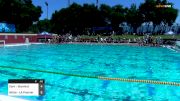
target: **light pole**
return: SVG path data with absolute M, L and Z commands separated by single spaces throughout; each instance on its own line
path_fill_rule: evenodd
M 47 8 L 47 21 L 48 19 L 48 3 L 46 1 L 45 4 Z
M 96 6 L 98 9 L 99 1 L 99 0 L 96 0 Z
M 68 0 L 68 6 L 70 6 L 70 0 Z

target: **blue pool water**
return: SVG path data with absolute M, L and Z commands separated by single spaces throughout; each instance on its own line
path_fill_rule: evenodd
M 180 83 L 180 53 L 165 48 L 157 47 L 142 47 L 134 46 L 112 45 L 69 44 L 63 44 L 59 45 L 36 45 L 26 46 L 12 47 L 0 48 L 0 66 L 7 66 L 22 68 L 27 68 L 39 70 L 44 70 L 76 74 L 95 76 L 116 77 L 134 79 L 142 79 L 164 81 L 175 82 Z M 39 97 L 19 97 L 26 99 L 34 101 L 180 101 L 180 87 L 176 86 L 162 85 L 158 85 L 142 83 L 135 83 L 114 81 L 102 80 L 97 79 L 68 76 L 53 74 L 44 73 L 21 70 L 14 70 L 0 67 L 0 94 L 7 95 L 7 79 L 45 79 L 46 84 L 45 85 L 46 92 L 45 96 Z

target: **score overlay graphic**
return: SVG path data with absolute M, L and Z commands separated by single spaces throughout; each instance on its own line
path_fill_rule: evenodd
M 43 96 L 45 92 L 45 80 L 43 79 L 9 79 L 8 82 L 8 95 L 11 96 Z

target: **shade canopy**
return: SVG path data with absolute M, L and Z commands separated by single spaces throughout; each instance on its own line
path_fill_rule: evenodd
M 49 35 L 51 34 L 45 31 L 44 31 L 39 34 L 44 35 Z
M 166 32 L 165 35 L 172 35 L 176 34 L 172 31 L 168 31 L 170 32 Z
M 51 39 L 52 38 L 52 34 L 45 31 L 42 32 L 38 34 L 40 35 L 37 36 L 38 40 L 39 38 L 44 39 Z

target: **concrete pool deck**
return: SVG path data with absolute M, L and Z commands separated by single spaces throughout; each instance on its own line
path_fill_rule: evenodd
M 4 95 L 0 95 L 0 101 L 30 101 L 28 100 L 22 99 L 8 96 Z
M 27 43 L 29 44 L 23 43 L 14 43 L 16 44 L 12 43 L 14 44 L 5 44 L 5 46 L 4 45 L 0 45 L 0 47 L 8 47 L 19 46 L 26 46 L 34 44 L 45 44 L 43 43 Z
M 88 44 L 92 45 L 90 44 L 95 45 L 126 45 L 135 46 L 139 46 L 138 43 L 102 43 L 88 42 L 65 42 L 60 44 Z
M 66 42 L 64 43 L 58 43 L 61 44 L 85 44 L 89 45 L 87 44 L 94 45 L 124 45 L 135 46 L 139 46 L 138 43 L 100 43 L 86 42 Z M 6 44 L 5 47 L 9 47 L 18 46 L 25 46 L 33 44 L 48 44 L 46 43 L 28 43 L 30 44 L 22 43 L 15 43 L 11 44 Z M 4 47 L 4 46 L 0 44 L 0 47 Z
M 80 44 L 95 45 L 124 45 L 133 46 L 137 46 L 144 47 L 142 46 L 141 46 L 137 43 L 100 43 L 86 42 L 66 42 L 62 43 L 58 43 L 61 44 Z M 25 43 L 15 43 L 11 44 L 6 44 L 5 46 L 0 44 L 0 47 L 7 47 L 22 46 L 28 46 L 34 44 L 50 44 L 48 43 L 27 43 L 29 44 Z M 173 49 L 176 49 L 174 47 L 176 46 L 166 45 L 161 45 L 159 46 L 149 46 L 152 47 L 162 47 L 170 49 L 174 51 L 177 51 Z M 178 42 L 178 46 L 180 43 L 180 42 Z
M 176 41 L 176 44 L 179 48 L 180 46 L 180 41 Z

